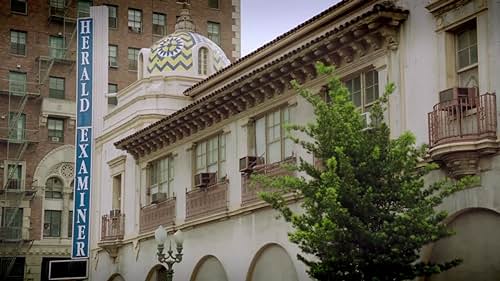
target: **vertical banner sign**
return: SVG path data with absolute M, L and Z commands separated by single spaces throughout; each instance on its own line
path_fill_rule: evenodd
M 90 239 L 89 237 L 90 217 L 91 168 L 92 122 L 93 56 L 93 20 L 90 18 L 82 18 L 77 20 L 77 77 L 76 81 L 77 89 L 77 98 L 76 141 L 76 148 L 74 192 L 73 228 L 72 243 L 72 258 L 88 258 L 90 250 Z

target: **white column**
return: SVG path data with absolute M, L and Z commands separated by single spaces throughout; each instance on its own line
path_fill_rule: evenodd
M 91 8 L 91 16 L 94 20 L 93 55 L 93 117 L 93 130 L 94 138 L 96 138 L 102 134 L 103 126 L 103 118 L 107 111 L 107 100 L 106 96 L 108 84 L 108 10 L 107 6 L 96 6 Z

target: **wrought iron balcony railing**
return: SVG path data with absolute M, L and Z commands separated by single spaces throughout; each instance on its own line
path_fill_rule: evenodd
M 431 148 L 439 145 L 456 142 L 473 141 L 487 138 L 496 139 L 497 121 L 496 96 L 494 93 L 488 93 L 473 98 L 463 97 L 444 102 L 439 103 L 434 106 L 432 112 L 428 113 L 429 144 Z

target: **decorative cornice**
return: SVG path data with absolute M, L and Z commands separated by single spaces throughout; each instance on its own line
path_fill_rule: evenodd
M 438 16 L 443 14 L 449 11 L 457 8 L 463 6 L 473 0 L 435 0 L 425 7 L 435 16 Z
M 284 93 L 285 89 L 289 88 L 289 82 L 293 79 L 303 83 L 316 77 L 314 65 L 315 61 L 322 61 L 328 64 L 334 64 L 338 67 L 348 64 L 356 59 L 383 48 L 392 49 L 397 48 L 399 26 L 408 17 L 408 11 L 400 9 L 390 5 L 375 5 L 373 9 L 285 54 L 278 58 L 246 74 L 231 80 L 224 86 L 148 127 L 115 143 L 116 147 L 127 151 L 133 155 L 136 159 L 169 145 L 207 128 L 232 116 L 237 115 L 255 106 Z

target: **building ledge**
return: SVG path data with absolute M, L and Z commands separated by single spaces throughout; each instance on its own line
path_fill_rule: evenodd
M 489 155 L 494 154 L 500 149 L 500 140 L 489 138 L 484 138 L 470 141 L 456 142 L 435 146 L 429 150 L 429 155 L 432 160 L 442 162 L 451 177 L 458 178 L 468 175 L 474 175 L 478 173 L 478 166 L 480 158 Z

